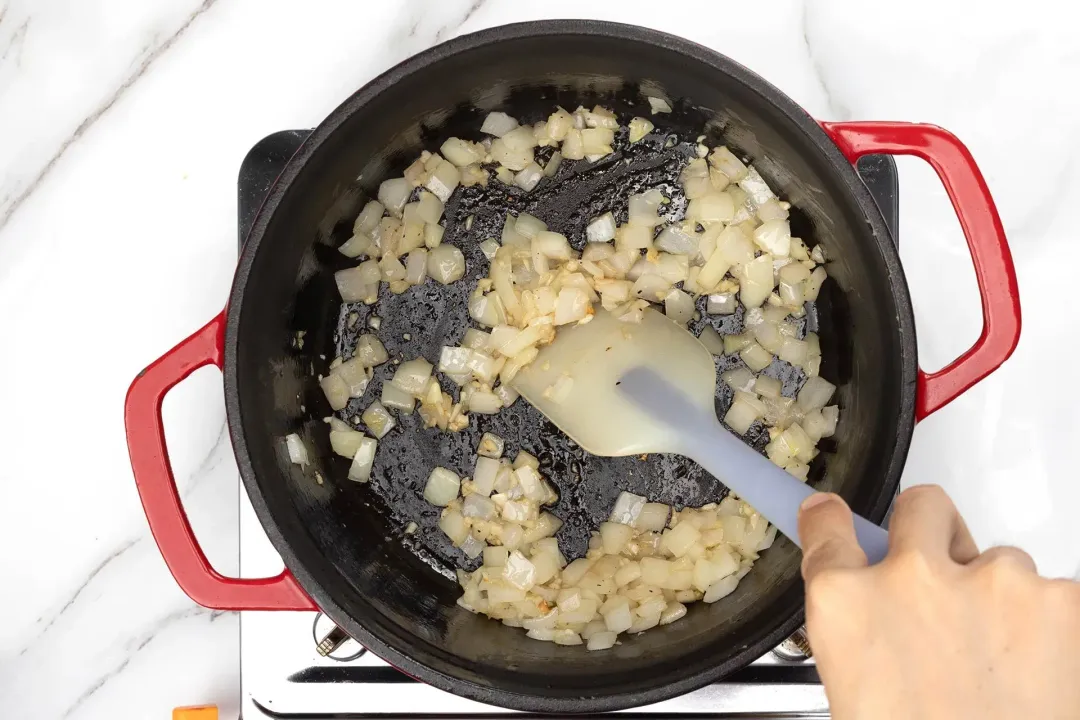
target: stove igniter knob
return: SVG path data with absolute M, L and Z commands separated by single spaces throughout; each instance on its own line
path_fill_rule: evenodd
M 350 638 L 345 632 L 335 625 L 319 642 L 316 649 L 320 656 L 326 657 L 339 648 Z
M 783 660 L 794 662 L 803 661 L 808 659 L 813 656 L 805 626 L 799 628 L 773 650 L 774 655 Z
M 336 661 L 345 662 L 357 659 L 366 653 L 366 649 L 354 640 L 342 629 L 321 613 L 317 613 L 313 626 L 313 638 L 316 642 L 316 651 L 319 655 Z M 352 651 L 345 655 L 335 655 L 336 652 L 349 644 Z

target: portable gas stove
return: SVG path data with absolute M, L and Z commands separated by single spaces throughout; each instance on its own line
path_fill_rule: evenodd
M 318 720 L 378 717 L 494 717 L 520 714 L 457 697 L 413 680 L 365 650 L 319 613 L 279 612 L 243 612 L 240 617 L 241 715 L 245 719 L 282 718 L 293 720 Z M 622 713 L 645 717 L 711 716 L 715 717 L 804 718 L 828 718 L 827 701 L 804 636 L 799 632 L 746 668 L 698 691 L 660 703 Z M 238 235 L 242 244 L 265 197 L 281 171 L 310 130 L 291 130 L 275 133 L 258 142 L 245 157 L 238 176 Z M 268 577 L 280 571 L 282 562 L 266 536 L 238 479 L 240 501 L 239 534 L 240 573 L 242 577 Z M 880 208 L 895 239 L 898 227 L 898 184 L 895 162 L 888 156 L 863 157 L 857 169 Z

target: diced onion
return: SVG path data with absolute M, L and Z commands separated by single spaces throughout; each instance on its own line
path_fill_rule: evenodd
M 654 242 L 656 248 L 664 252 L 682 255 L 695 255 L 698 250 L 698 238 L 683 231 L 680 227 L 673 225 L 668 225 L 658 235 Z
M 693 318 L 694 312 L 694 302 L 690 295 L 678 289 L 672 289 L 665 297 L 664 302 L 666 315 L 678 324 L 684 326 Z
M 585 152 L 581 130 L 576 128 L 571 128 L 567 130 L 566 136 L 561 147 L 561 152 L 564 158 L 568 160 L 579 160 L 585 158 Z
M 735 210 L 733 201 L 730 195 L 720 192 L 711 192 L 703 196 L 690 201 L 686 215 L 687 219 L 703 223 L 728 222 L 732 220 Z
M 467 518 L 476 518 L 486 520 L 490 520 L 496 517 L 498 512 L 494 503 L 486 496 L 481 493 L 473 493 L 466 496 L 462 504 L 462 514 Z
M 413 411 L 415 404 L 415 397 L 411 394 L 405 391 L 393 383 L 388 381 L 384 381 L 380 401 L 384 406 L 398 410 L 408 414 Z
M 733 574 L 716 582 L 707 589 L 702 600 L 706 603 L 714 603 L 732 593 L 736 588 L 738 584 L 738 579 Z
M 500 166 L 496 171 L 496 178 L 505 185 L 512 185 L 516 174 L 509 168 L 505 166 Z M 531 159 L 531 154 L 521 161 L 521 167 L 526 166 Z
M 634 522 L 634 527 L 642 531 L 660 532 L 667 524 L 670 511 L 670 507 L 661 503 L 648 502 L 643 504 L 640 512 Z
M 506 184 L 514 184 L 515 174 L 534 163 L 534 156 L 533 151 L 530 147 L 524 146 L 512 147 L 500 138 L 492 144 L 491 155 L 501 166 L 497 172 L 497 177 Z
M 652 248 L 652 227 L 656 224 L 633 223 L 618 228 L 615 241 L 617 250 L 628 251 Z M 653 222 L 658 218 L 652 218 Z
M 443 202 L 431 192 L 422 189 L 419 195 L 417 203 L 418 207 L 418 215 L 425 223 L 432 224 L 438 224 L 442 217 L 444 209 Z
M 777 379 L 762 375 L 756 378 L 753 385 L 754 392 L 764 397 L 776 398 L 780 396 L 782 386 L 781 382 Z
M 503 407 L 509 407 L 518 399 L 519 395 L 517 391 L 506 385 L 501 385 L 496 387 L 494 392 L 499 397 Z
M 412 191 L 410 184 L 406 178 L 402 177 L 387 180 L 381 183 L 378 192 L 378 200 L 384 207 L 386 211 L 396 216 L 400 216 L 405 205 Z
M 633 525 L 635 521 L 641 512 L 646 500 L 644 497 L 623 491 L 619 495 L 610 515 L 610 521 L 627 525 Z
M 377 439 L 382 439 L 392 428 L 396 426 L 396 421 L 392 415 L 388 412 L 379 400 L 374 402 L 362 413 L 361 418 L 365 425 Z
M 768 297 L 774 287 L 773 264 L 773 257 L 766 253 L 745 264 L 740 277 L 740 301 L 748 308 L 760 307 Z
M 804 297 L 807 302 L 813 302 L 817 300 L 820 289 L 827 276 L 824 267 L 816 267 L 806 282 L 806 286 L 804 290 Z
M 485 497 L 489 497 L 494 488 L 495 480 L 502 465 L 497 459 L 489 457 L 479 456 L 474 469 L 473 479 L 474 489 L 475 493 Z
M 298 434 L 292 433 L 285 437 L 288 456 L 291 463 L 303 466 L 309 464 L 309 456 L 306 447 Z
M 749 393 L 737 392 L 735 399 L 724 417 L 724 422 L 733 430 L 741 435 L 745 435 L 753 423 L 764 414 L 764 407 L 761 402 Z
M 729 315 L 735 312 L 737 305 L 737 301 L 734 293 L 717 293 L 709 295 L 706 304 L 706 312 L 710 314 Z
M 567 238 L 562 234 L 544 230 L 538 233 L 532 239 L 532 248 L 534 253 L 538 253 L 548 258 L 555 260 L 569 260 L 572 252 Z
M 754 242 L 764 251 L 778 257 L 786 257 L 790 254 L 791 240 L 790 228 L 786 219 L 776 219 L 764 223 L 754 231 Z
M 810 438 L 812 442 L 816 443 L 821 440 L 827 430 L 826 421 L 820 410 L 815 410 L 804 414 L 800 423 L 804 430 Z
M 469 399 L 469 411 L 482 414 L 493 414 L 502 409 L 502 404 L 500 399 L 494 393 L 477 391 L 472 394 Z
M 345 408 L 351 396 L 349 387 L 343 379 L 337 374 L 332 373 L 319 381 L 322 389 L 330 405 L 333 410 L 340 410 Z
M 388 359 L 388 354 L 380 340 L 375 335 L 369 334 L 364 334 L 358 340 L 357 346 L 353 356 L 359 363 L 365 367 L 373 367 L 386 362 Z
M 610 244 L 606 242 L 589 242 L 585 247 L 582 253 L 582 260 L 589 262 L 599 262 L 610 259 L 615 253 L 615 248 Z
M 458 248 L 450 245 L 441 245 L 429 251 L 427 258 L 427 269 L 432 278 L 444 285 L 457 281 L 464 275 L 466 267 L 464 256 Z
M 702 330 L 699 339 L 706 348 L 714 355 L 722 355 L 726 353 L 725 341 L 712 326 L 706 325 Z
M 477 164 L 483 161 L 485 153 L 483 146 L 478 143 L 472 143 L 455 137 L 448 140 L 441 146 L 440 151 L 445 158 L 458 167 L 463 168 L 471 164 Z
M 501 300 L 495 291 L 485 294 L 476 293 L 469 300 L 469 314 L 473 320 L 488 327 L 492 327 L 506 322 L 507 318 L 505 310 Z
M 667 296 L 671 289 L 671 283 L 658 275 L 654 274 L 644 274 L 639 277 L 632 287 L 632 294 L 636 297 L 654 303 L 659 303 Z
M 365 483 L 369 481 L 374 461 L 377 445 L 377 441 L 371 438 L 363 437 L 359 443 L 348 473 L 348 478 L 353 481 Z
M 441 244 L 444 231 L 443 226 L 436 224 L 427 224 L 424 228 L 424 243 L 427 248 L 431 249 L 437 247 Z
M 665 99 L 649 96 L 647 99 L 649 103 L 651 112 L 652 114 L 665 113 L 670 113 L 672 110 L 671 106 Z
M 342 363 L 332 371 L 332 375 L 336 375 L 344 381 L 348 389 L 350 397 L 361 397 L 364 393 L 370 381 L 370 371 L 361 364 L 356 357 Z
M 583 150 L 586 155 L 607 155 L 613 151 L 612 146 L 614 139 L 614 132 L 609 128 L 599 128 L 586 128 L 581 131 L 583 146 Z
M 795 338 L 784 338 L 782 346 L 777 354 L 782 360 L 796 366 L 801 366 L 805 364 L 808 358 L 808 346 L 806 342 Z
M 746 348 L 753 341 L 753 337 L 748 333 L 733 335 L 727 335 L 723 336 L 723 354 L 728 355 L 732 355 L 737 353 Z
M 806 412 L 821 409 L 827 405 L 836 389 L 835 385 L 820 377 L 809 377 L 797 395 L 797 403 L 800 409 Z
M 329 434 L 329 438 L 332 450 L 339 455 L 351 459 L 353 458 L 360 447 L 365 436 L 360 432 L 347 427 L 343 429 L 332 429 Z
M 590 305 L 588 297 L 584 291 L 575 287 L 565 287 L 559 293 L 555 310 L 554 325 L 562 325 L 582 320 L 590 310 Z
M 373 266 L 378 267 L 377 263 L 373 261 L 368 261 L 354 268 L 349 268 L 335 273 L 335 282 L 340 295 L 344 302 L 364 302 L 368 304 L 374 303 L 377 298 L 378 290 L 378 285 L 381 275 L 371 282 L 368 268 Z
M 755 208 L 760 208 L 770 201 L 775 201 L 776 197 L 765 181 L 755 167 L 749 167 L 745 177 L 738 183 L 740 188 L 747 193 L 750 201 Z M 784 214 L 786 218 L 786 210 Z
M 403 391 L 414 397 L 420 397 L 426 388 L 432 372 L 432 366 L 425 358 L 417 358 L 400 364 L 393 377 L 393 383 Z
M 774 197 L 758 204 L 757 213 L 758 218 L 764 223 L 776 220 L 786 220 L 789 215 L 788 211 L 779 200 Z
M 458 511 L 447 507 L 442 514 L 438 525 L 440 529 L 450 538 L 454 545 L 459 546 L 466 541 L 468 534 L 468 526 L 463 515 Z
M 709 157 L 709 163 L 717 169 L 724 173 L 730 180 L 737 182 L 745 177 L 747 173 L 747 166 L 740 160 L 724 145 L 713 150 Z
M 441 351 L 438 369 L 440 372 L 458 374 L 467 372 L 468 368 L 468 362 L 472 355 L 472 350 L 466 347 L 454 347 L 444 346 Z
M 481 250 L 487 259 L 490 260 L 494 258 L 500 246 L 498 242 L 492 238 L 488 238 L 479 244 Z
M 379 262 L 379 266 L 382 271 L 383 280 L 390 282 L 400 280 L 404 280 L 406 276 L 406 268 L 398 259 L 394 254 L 385 254 Z
M 616 224 L 612 213 L 608 212 L 590 221 L 586 229 L 588 243 L 605 243 L 615 238 Z
M 654 129 L 654 124 L 646 118 L 638 117 L 634 117 L 629 124 L 629 141 L 634 144 L 642 139 Z
M 460 549 L 465 556 L 474 559 L 480 556 L 486 547 L 485 543 L 477 538 L 473 534 L 469 534 L 460 545 Z
M 376 200 L 370 200 L 364 207 L 356 219 L 353 226 L 353 234 L 361 233 L 368 234 L 377 226 L 385 211 L 384 205 Z
M 561 152 L 555 151 L 544 167 L 544 175 L 548 177 L 553 177 L 557 172 L 561 164 L 562 156 Z
M 734 390 L 745 392 L 752 392 L 755 385 L 755 377 L 750 371 L 743 367 L 737 367 L 724 371 L 721 375 L 721 380 Z
M 508 149 L 515 151 L 531 151 L 537 144 L 537 140 L 534 131 L 529 127 L 518 127 L 504 134 L 501 139 Z
M 593 634 L 588 638 L 586 646 L 588 650 L 593 651 L 605 650 L 614 646 L 617 640 L 617 634 L 606 630 L 601 632 L 597 632 Z
M 785 342 L 785 338 L 780 332 L 779 326 L 768 322 L 762 322 L 751 326 L 751 333 L 760 345 L 771 353 L 775 354 L 779 354 Z
M 534 161 L 517 173 L 514 178 L 514 184 L 528 192 L 534 189 L 539 183 L 544 176 L 544 170 Z
M 752 341 L 739 351 L 739 355 L 751 370 L 758 371 L 762 370 L 772 363 L 773 355 L 756 342 Z
M 490 355 L 481 351 L 473 351 L 467 362 L 467 369 L 477 380 L 484 384 L 489 385 L 494 381 L 497 375 L 498 371 L 502 366 L 502 361 L 494 358 Z
M 348 241 L 338 248 L 339 252 L 347 257 L 354 258 L 362 255 L 371 254 L 373 250 L 377 250 L 377 246 L 369 235 L 363 232 L 356 232 Z
M 629 213 L 629 221 L 631 225 L 636 225 L 640 227 L 654 227 L 662 222 L 656 213 L 665 198 L 657 189 L 643 193 L 632 195 L 628 199 Z
M 408 258 L 406 264 L 406 281 L 413 285 L 418 285 L 423 283 L 426 278 L 427 272 L 427 251 L 423 249 L 414 249 L 408 254 Z
M 836 406 L 829 406 L 821 409 L 820 411 L 825 424 L 822 433 L 822 437 L 831 437 L 835 432 L 838 424 L 839 416 L 839 408 Z
M 519 122 L 514 118 L 504 113 L 496 111 L 488 114 L 483 122 L 480 131 L 500 138 L 511 131 L 519 127 Z
M 434 505 L 444 507 L 448 505 L 457 497 L 461 485 L 460 477 L 451 470 L 441 467 L 436 467 L 429 476 L 423 494 L 425 500 Z

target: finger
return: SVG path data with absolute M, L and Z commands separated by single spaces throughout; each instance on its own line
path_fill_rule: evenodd
M 1037 572 L 1036 565 L 1032 557 L 1027 553 L 1019 548 L 1011 546 L 997 546 L 990 549 L 980 555 L 968 564 L 968 567 L 975 569 L 990 564 L 1012 564 L 1033 574 Z
M 939 485 L 919 485 L 906 490 L 897 497 L 889 524 L 890 553 L 912 551 L 929 558 L 952 559 L 954 550 L 967 561 L 979 554 L 970 534 L 950 498 Z
M 956 562 L 960 564 L 968 564 L 979 556 L 980 552 L 968 527 L 962 516 L 957 513 L 957 519 L 958 525 L 949 550 L 950 557 Z
M 831 568 L 851 568 L 866 567 L 867 559 L 857 542 L 851 510 L 839 496 L 829 493 L 815 493 L 807 498 L 800 508 L 798 519 L 799 533 L 803 548 L 802 574 L 807 585 L 822 571 Z

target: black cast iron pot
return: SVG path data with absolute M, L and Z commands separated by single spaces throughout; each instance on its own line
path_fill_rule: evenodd
M 799 551 L 783 538 L 764 554 L 733 595 L 714 605 L 693 605 L 686 619 L 631 638 L 604 653 L 531 641 L 522 632 L 457 608 L 457 584 L 437 571 L 463 559 L 433 528 L 438 514 L 418 497 L 428 472 L 437 463 L 468 473 L 480 431 L 489 428 L 540 454 L 563 499 L 554 511 L 567 522 L 559 536 L 565 554 L 577 555 L 621 487 L 689 506 L 717 499 L 724 488 L 689 464 L 659 457 L 630 470 L 618 460 L 584 457 L 522 402 L 493 425 L 481 418 L 459 437 L 419 430 L 408 418 L 381 445 L 371 485 L 346 481 L 347 461 L 331 454 L 321 417 L 331 414 L 314 377 L 354 340 L 331 275 L 349 262 L 336 252 L 363 201 L 420 152 L 456 134 L 475 138 L 484 113 L 497 108 L 530 123 L 546 117 L 554 108 L 601 103 L 627 116 L 649 114 L 643 92 L 672 99 L 675 113 L 653 116 L 659 128 L 688 139 L 706 128 L 709 145 L 724 142 L 752 159 L 773 188 L 793 204 L 793 232 L 826 249 L 830 279 L 809 316 L 822 337 L 822 375 L 836 383 L 843 417 L 834 442 L 814 464 L 810 482 L 843 495 L 855 511 L 880 522 L 895 494 L 916 420 L 940 408 L 1006 360 L 1020 334 L 1017 286 L 1001 225 L 982 177 L 963 144 L 938 127 L 895 123 L 820 124 L 774 87 L 733 61 L 688 41 L 637 27 L 599 22 L 555 21 L 505 26 L 455 39 L 411 58 L 372 81 L 333 112 L 306 140 L 273 187 L 244 247 L 226 311 L 139 374 L 127 397 L 126 419 L 132 465 L 152 531 L 177 582 L 197 603 L 217 609 L 321 610 L 370 650 L 423 682 L 483 702 L 529 711 L 577 712 L 615 710 L 662 700 L 715 681 L 766 653 L 803 622 Z M 911 304 L 899 258 L 878 209 L 850 164 L 866 153 L 915 154 L 933 164 L 954 201 L 974 259 L 984 310 L 983 336 L 966 354 L 934 376 L 919 372 Z M 212 363 L 222 367 L 230 432 L 241 474 L 254 509 L 288 569 L 278 577 L 260 580 L 226 579 L 212 570 L 191 532 L 169 468 L 159 414 L 163 396 L 194 369 Z M 440 344 L 455 344 L 465 324 L 464 296 L 487 268 L 474 244 L 498 227 L 507 209 L 531 209 L 573 239 L 594 212 L 671 171 L 625 149 L 631 169 L 617 170 L 622 154 L 600 170 L 568 170 L 527 197 L 508 192 L 465 197 L 447 206 L 447 240 L 465 249 L 470 274 L 449 289 L 429 284 L 376 306 L 385 320 L 380 334 L 393 355 L 437 357 Z M 289 464 L 281 438 L 299 431 L 315 455 L 307 470 Z M 401 533 L 409 518 L 422 526 L 414 537 Z M 478 222 L 470 236 L 460 226 L 468 213 Z M 790 372 L 783 377 L 789 391 L 801 378 Z

